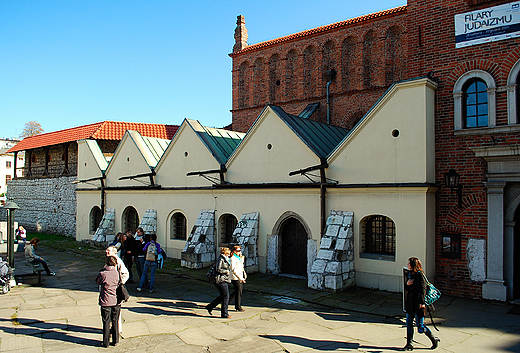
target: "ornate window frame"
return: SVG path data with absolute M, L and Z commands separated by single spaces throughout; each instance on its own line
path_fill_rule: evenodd
M 473 70 L 465 73 L 459 77 L 454 86 L 453 92 L 454 102 L 454 130 L 474 130 L 492 128 L 496 126 L 496 84 L 492 75 L 485 71 L 481 70 Z M 488 102 L 488 126 L 480 128 L 464 128 L 463 121 L 464 117 L 463 110 L 464 105 L 463 102 L 463 97 L 464 93 L 463 90 L 466 83 L 475 78 L 479 78 L 485 82 L 487 86 Z
M 506 89 L 507 93 L 508 113 L 508 124 L 510 125 L 519 124 L 518 111 L 517 90 L 518 92 L 517 80 L 519 79 L 520 71 L 520 60 L 518 60 L 513 66 L 510 71 L 508 76 Z

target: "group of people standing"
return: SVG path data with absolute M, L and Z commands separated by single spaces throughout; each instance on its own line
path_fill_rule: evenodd
M 230 298 L 234 301 L 236 311 L 245 311 L 241 305 L 241 301 L 243 289 L 243 285 L 246 281 L 247 275 L 244 266 L 244 257 L 241 251 L 241 246 L 238 245 L 233 247 L 233 250 L 223 246 L 220 250 L 220 255 L 216 263 L 216 279 L 214 283 L 219 292 L 219 296 L 206 306 L 207 311 L 211 315 L 214 308 L 219 304 L 221 305 L 221 318 L 232 318 L 228 311 L 228 307 L 230 302 Z M 230 296 L 229 291 L 229 284 L 233 284 L 234 291 Z

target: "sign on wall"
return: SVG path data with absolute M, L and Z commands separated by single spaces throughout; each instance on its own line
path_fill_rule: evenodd
M 460 48 L 485 43 L 513 38 L 520 36 L 520 0 L 506 4 L 456 15 L 455 16 L 455 28 L 456 48 Z

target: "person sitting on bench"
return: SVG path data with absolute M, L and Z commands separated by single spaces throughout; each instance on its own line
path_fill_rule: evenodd
M 41 257 L 35 254 L 35 249 L 40 241 L 39 237 L 35 237 L 30 240 L 30 241 L 25 247 L 25 254 L 26 260 L 30 263 L 34 265 L 38 264 L 42 264 L 48 276 L 55 276 L 55 273 L 50 271 L 50 270 L 45 260 Z

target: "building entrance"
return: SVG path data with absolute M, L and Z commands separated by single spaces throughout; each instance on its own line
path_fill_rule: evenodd
M 520 299 L 520 206 L 518 206 L 515 212 L 514 219 L 515 224 L 514 226 L 513 249 L 513 284 L 513 300 L 517 300 Z
M 296 218 L 289 218 L 282 224 L 281 239 L 281 272 L 283 273 L 307 277 L 307 244 L 308 236 L 303 225 Z

